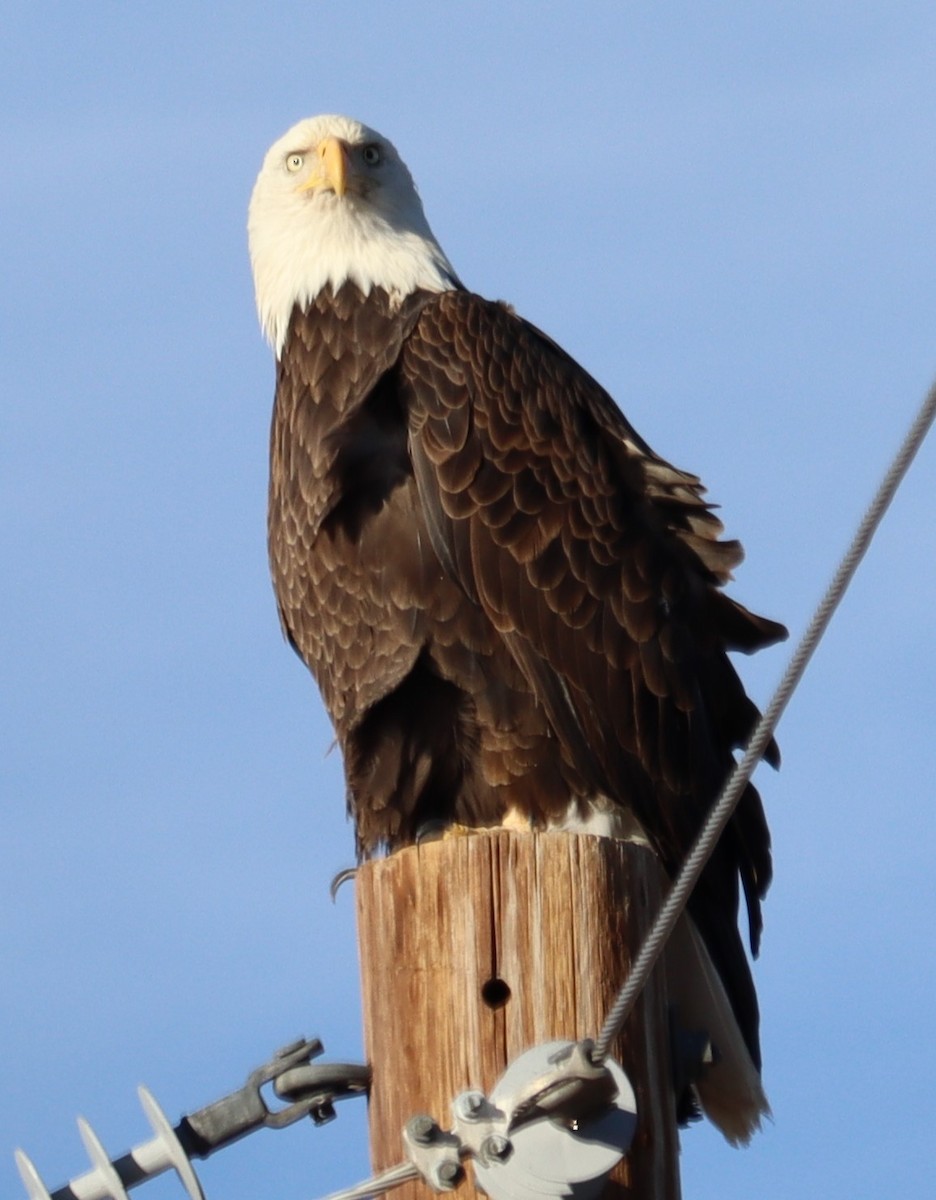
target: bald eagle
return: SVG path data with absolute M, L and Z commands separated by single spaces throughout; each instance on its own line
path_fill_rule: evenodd
M 510 309 L 466 290 L 430 229 L 410 173 L 389 140 L 345 116 L 320 116 L 297 123 L 267 152 L 249 204 L 249 242 L 260 321 L 277 359 L 270 456 L 269 553 L 282 628 L 318 683 L 342 751 L 359 856 L 409 845 L 428 824 L 580 829 L 644 840 L 670 876 L 677 871 L 757 715 L 728 657 L 728 650 L 753 651 L 785 636 L 784 627 L 749 612 L 721 590 L 741 556 L 739 543 L 725 540 L 698 478 L 666 463 L 641 439 L 605 391 L 552 340 Z M 732 1141 L 746 1140 L 767 1108 L 761 1084 L 757 1000 L 738 926 L 739 894 L 745 899 L 752 953 L 758 952 L 763 898 L 772 874 L 769 834 L 758 793 L 749 785 L 689 904 L 690 917 L 674 942 L 685 984 L 680 1004 L 717 1042 L 719 1064 L 696 1085 L 701 1105 Z

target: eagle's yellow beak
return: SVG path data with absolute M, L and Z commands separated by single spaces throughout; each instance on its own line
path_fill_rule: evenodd
M 338 197 L 343 197 L 347 189 L 347 179 L 348 159 L 346 145 L 337 137 L 327 137 L 318 144 L 316 151 L 319 160 L 317 167 L 306 182 L 300 186 L 300 190 L 332 189 Z

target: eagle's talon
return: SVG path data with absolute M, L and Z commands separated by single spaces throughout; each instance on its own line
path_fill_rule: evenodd
M 414 839 L 414 844 L 419 845 L 440 840 L 445 836 L 450 824 L 449 822 L 442 819 L 436 819 L 425 822 L 417 828 Z
M 343 884 L 353 879 L 357 872 L 357 867 L 350 867 L 339 871 L 332 879 L 329 886 L 329 891 L 332 902 L 336 901 L 338 891 Z

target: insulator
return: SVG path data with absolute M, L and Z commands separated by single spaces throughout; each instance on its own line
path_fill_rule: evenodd
M 161 1108 L 148 1089 L 141 1085 L 138 1089 L 139 1099 L 155 1135 L 153 1141 L 131 1152 L 143 1170 L 150 1176 L 170 1166 L 176 1171 L 191 1200 L 204 1200 L 203 1192 L 196 1174 L 174 1129 Z M 152 1170 L 148 1169 L 142 1153 L 150 1147 L 159 1142 L 164 1152 L 164 1164 Z
M 150 1092 L 142 1086 L 137 1090 L 141 1104 L 155 1137 L 135 1147 L 117 1161 L 111 1160 L 100 1141 L 86 1120 L 78 1118 L 78 1129 L 92 1164 L 91 1170 L 70 1180 L 68 1184 L 51 1194 L 45 1186 L 34 1164 L 20 1149 L 14 1152 L 18 1168 L 30 1200 L 129 1200 L 128 1188 L 171 1169 L 175 1170 L 191 1200 L 204 1200 L 203 1192 L 191 1163 L 173 1127 Z
M 28 1196 L 30 1200 L 51 1200 L 50 1194 L 43 1183 L 36 1167 L 25 1153 L 18 1148 L 14 1154 L 17 1167 Z
M 128 1192 L 102 1144 L 86 1120 L 80 1116 L 77 1123 L 82 1140 L 93 1166 L 92 1172 L 86 1178 L 89 1184 L 98 1184 L 93 1189 L 79 1196 L 79 1200 L 122 1200 L 129 1200 Z
M 310 1064 L 310 1060 L 323 1052 L 323 1045 L 316 1037 L 291 1042 L 249 1075 L 244 1086 L 184 1117 L 173 1127 L 147 1088 L 138 1088 L 139 1099 L 155 1136 L 119 1157 L 111 1160 L 86 1120 L 79 1119 L 78 1127 L 92 1164 L 91 1169 L 50 1193 L 30 1159 L 18 1149 L 15 1157 L 29 1200 L 129 1200 L 128 1190 L 168 1170 L 176 1171 L 190 1200 L 205 1200 L 185 1145 L 200 1159 L 260 1128 L 283 1128 L 310 1116 L 317 1124 L 333 1116 L 333 1102 L 342 1097 L 366 1094 L 370 1076 L 369 1068 L 356 1064 Z M 278 1097 L 290 1101 L 285 1107 L 269 1108 L 262 1087 L 271 1082 Z

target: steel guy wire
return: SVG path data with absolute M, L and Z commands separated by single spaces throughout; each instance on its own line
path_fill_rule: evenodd
M 421 1173 L 412 1162 L 403 1162 L 380 1173 L 352 1187 L 329 1194 L 324 1200 L 366 1200 L 370 1197 L 375 1197 L 398 1186 L 419 1178 Z
M 896 492 L 936 416 L 936 383 L 933 384 L 864 516 L 857 531 L 794 654 L 772 698 L 755 727 L 744 755 L 734 768 L 700 832 L 650 930 L 631 969 L 608 1014 L 593 1051 L 593 1062 L 602 1063 L 608 1055 L 611 1045 L 632 1010 L 720 836 L 726 826 L 787 705 Z

